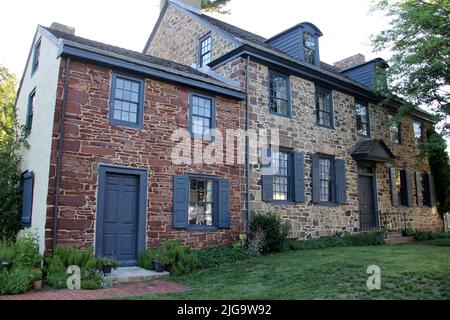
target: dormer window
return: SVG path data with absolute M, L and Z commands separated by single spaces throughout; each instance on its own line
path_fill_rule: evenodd
M 308 64 L 313 66 L 320 67 L 320 57 L 319 38 L 324 35 L 316 26 L 308 22 L 303 22 L 298 24 L 267 40 L 266 42 L 281 51 L 297 60 L 303 61 Z
M 305 62 L 315 65 L 316 47 L 315 38 L 312 34 L 308 32 L 304 32 L 303 35 L 303 44 L 304 58 Z

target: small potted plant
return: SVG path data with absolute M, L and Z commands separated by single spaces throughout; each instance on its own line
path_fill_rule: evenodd
M 109 275 L 112 273 L 112 269 L 116 269 L 118 266 L 118 264 L 116 260 L 112 258 L 103 258 L 102 261 L 102 270 L 103 274 L 108 275 Z
M 43 272 L 42 271 L 40 268 L 32 268 L 30 271 L 30 276 L 33 283 L 33 288 L 37 290 L 40 290 L 42 287 Z
M 155 264 L 154 265 L 155 270 L 157 273 L 161 273 L 165 271 L 166 267 L 167 266 L 169 261 L 167 256 L 162 250 L 158 250 L 155 256 L 154 261 Z

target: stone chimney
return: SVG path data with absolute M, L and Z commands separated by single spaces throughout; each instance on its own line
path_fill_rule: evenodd
M 176 3 L 184 7 L 185 6 L 189 8 L 189 7 L 194 8 L 198 10 L 201 10 L 201 0 L 169 0 Z M 160 0 L 160 10 L 162 10 L 167 0 Z
M 75 28 L 62 24 L 55 22 L 53 22 L 50 26 L 50 28 L 61 32 L 66 33 L 73 35 L 75 35 Z
M 339 61 L 334 63 L 334 66 L 337 67 L 340 71 L 348 69 L 365 63 L 365 56 L 361 54 L 357 54 Z

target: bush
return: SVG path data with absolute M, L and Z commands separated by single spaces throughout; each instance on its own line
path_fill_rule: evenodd
M 384 232 L 376 232 L 374 233 L 364 233 L 339 237 L 340 236 L 325 237 L 309 240 L 289 240 L 285 242 L 284 250 L 313 250 L 329 248 L 335 247 L 358 246 L 363 246 L 380 245 L 384 244 Z
M 262 213 L 257 215 L 252 219 L 250 229 L 253 236 L 257 232 L 263 232 L 264 236 L 264 241 L 262 249 L 262 252 L 266 254 L 280 251 L 283 249 L 283 245 L 287 237 L 289 229 L 287 224 L 282 221 L 276 214 L 272 213 Z
M 10 294 L 12 295 L 17 294 L 21 294 L 26 292 L 30 286 L 31 282 L 30 276 L 28 270 L 21 268 L 16 268 L 11 271 L 0 271 L 0 295 L 6 295 Z
M 449 239 L 450 237 L 450 231 L 438 233 L 417 231 L 415 230 L 412 232 L 410 232 L 410 236 L 413 236 L 414 240 L 419 241 L 434 240 L 445 239 Z
M 47 276 L 47 281 L 50 286 L 56 289 L 67 289 L 67 281 L 70 275 L 64 272 L 54 272 L 50 273 L 50 271 Z
M 194 254 L 199 262 L 198 267 L 202 269 L 211 268 L 223 264 L 227 263 L 231 263 L 246 258 L 244 251 L 239 247 L 235 247 L 222 245 L 216 247 L 198 250 L 194 251 Z
M 103 275 L 101 271 L 94 269 L 93 269 L 86 271 L 82 271 L 81 278 L 81 289 L 84 290 L 94 290 L 101 289 L 102 287 L 103 279 Z
M 42 262 L 42 257 L 39 252 L 39 245 L 38 240 L 36 236 L 30 233 L 28 233 L 19 239 L 16 243 L 16 247 L 17 253 L 15 261 L 15 266 L 21 268 L 28 270 L 32 268 L 41 268 Z
M 151 249 L 144 251 L 139 257 L 138 261 L 138 265 L 142 268 L 149 270 L 154 270 L 154 266 L 156 254 L 156 251 Z
M 15 262 L 14 261 L 17 254 L 16 245 L 13 243 L 10 244 L 5 242 L 5 243 L 0 242 L 0 262 L 3 261 Z
M 199 263 L 198 259 L 193 253 L 190 247 L 182 246 L 180 241 L 166 241 L 161 248 L 158 249 L 161 256 L 167 261 L 166 265 L 171 273 L 175 275 L 180 275 L 185 274 L 191 272 L 198 267 Z
M 55 256 L 49 260 L 47 271 L 48 274 L 57 273 L 65 273 L 66 270 L 62 260 L 60 257 L 61 256 Z

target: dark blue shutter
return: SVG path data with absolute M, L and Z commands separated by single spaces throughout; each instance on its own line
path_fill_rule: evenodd
M 320 170 L 319 166 L 320 161 L 318 160 L 320 159 L 318 155 L 312 155 L 312 199 L 313 203 L 320 203 Z
M 230 182 L 226 180 L 218 180 L 217 184 L 218 200 L 217 199 L 218 207 L 218 227 L 222 229 L 230 229 Z
M 420 172 L 416 172 L 415 175 L 416 184 L 416 188 L 417 206 L 419 207 L 423 207 L 423 201 L 421 179 L 421 174 Z
M 406 184 L 406 198 L 407 206 L 412 207 L 412 201 L 413 203 L 412 196 L 412 177 L 411 172 L 407 170 L 406 172 L 405 170 L 406 180 L 405 178 Z
M 188 218 L 189 196 L 189 178 L 186 176 L 174 176 L 173 197 L 173 228 L 183 229 L 188 227 Z
M 272 202 L 273 200 L 273 176 L 263 175 L 262 178 L 262 200 L 268 202 Z
M 294 201 L 297 202 L 304 202 L 305 200 L 305 190 L 304 167 L 304 154 L 302 153 L 295 152 L 294 155 Z
M 22 175 L 22 217 L 21 221 L 23 227 L 30 227 L 31 225 L 32 212 L 33 196 L 33 188 L 34 176 L 33 172 L 27 172 Z
M 394 168 L 390 168 L 389 171 L 390 180 L 391 188 L 391 195 L 392 203 L 394 206 L 398 206 L 399 205 L 398 200 L 397 190 L 396 183 L 396 169 Z
M 336 169 L 336 187 L 337 203 L 340 204 L 346 204 L 347 202 L 347 198 L 346 179 L 345 164 L 345 160 L 339 159 L 335 161 Z
M 429 174 L 428 183 L 429 181 L 429 195 L 430 203 L 431 207 L 435 207 L 436 205 L 436 198 L 435 189 L 434 178 L 433 174 Z
M 262 162 L 261 166 L 262 178 L 262 200 L 268 202 L 272 202 L 273 200 L 273 176 L 271 175 L 264 175 L 264 171 L 270 171 L 272 163 L 271 158 L 271 149 L 269 148 L 262 148 L 261 151 L 261 156 Z

